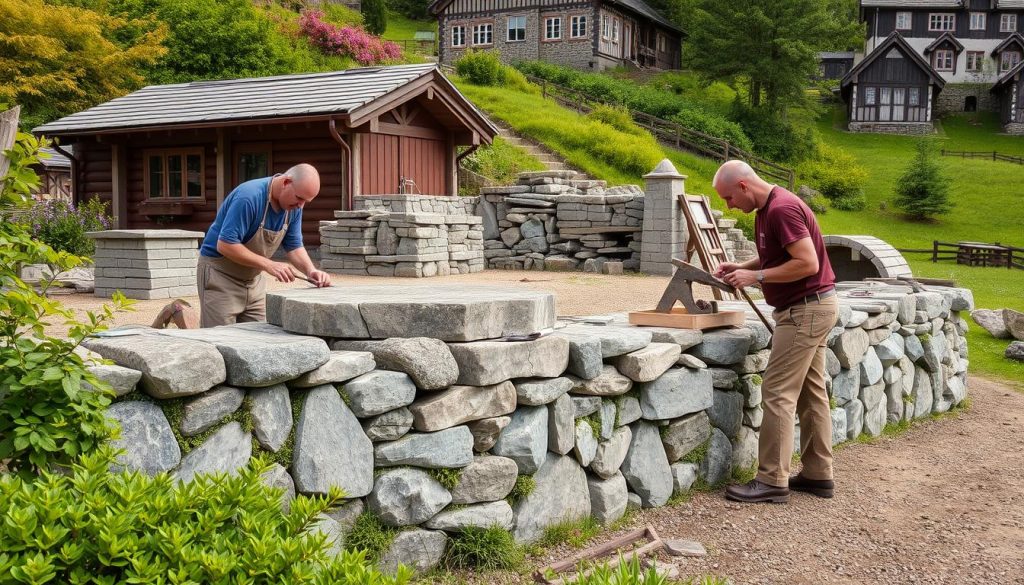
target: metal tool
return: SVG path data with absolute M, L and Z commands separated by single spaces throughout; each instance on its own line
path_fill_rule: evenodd
M 658 305 L 656 311 L 664 313 L 670 313 L 676 301 L 680 301 L 690 314 L 709 314 L 718 312 L 718 306 L 716 301 L 695 300 L 693 297 L 692 284 L 696 282 L 717 288 L 726 292 L 738 294 L 744 298 L 770 332 L 774 334 L 774 329 L 760 310 L 742 287 L 735 287 L 721 280 L 704 270 L 682 260 L 673 258 L 672 262 L 677 268 Z

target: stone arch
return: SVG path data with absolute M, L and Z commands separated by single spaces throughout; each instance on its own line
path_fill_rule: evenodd
M 907 262 L 900 252 L 884 241 L 873 236 L 825 235 L 824 241 L 837 281 L 858 281 L 867 278 L 893 278 L 913 275 Z

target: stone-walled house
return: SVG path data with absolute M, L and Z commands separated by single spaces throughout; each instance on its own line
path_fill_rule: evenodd
M 1024 49 L 1021 20 L 1024 15 L 1024 0 L 861 0 L 861 18 L 867 27 L 865 53 L 858 61 L 876 60 L 882 55 L 897 58 L 888 40 L 894 35 L 900 36 L 911 49 L 929 65 L 944 83 L 941 93 L 933 95 L 933 115 L 966 111 L 1002 111 L 1004 131 L 1021 132 L 1019 113 L 1011 107 L 1013 84 L 1006 83 L 1008 74 L 1021 62 Z M 852 105 L 853 96 L 866 97 L 862 92 L 843 91 L 850 114 L 851 130 L 914 133 L 922 128 L 918 120 L 866 120 L 855 116 L 861 112 Z M 910 66 L 889 67 L 894 77 L 882 80 L 890 87 L 920 85 L 922 68 Z M 877 106 L 890 105 L 895 114 L 898 105 L 910 107 L 910 92 L 878 89 Z M 857 83 L 852 70 L 843 81 L 844 86 Z
M 510 63 L 528 60 L 538 60 L 586 70 L 600 70 L 620 66 L 630 66 L 660 69 L 679 69 L 683 31 L 665 17 L 641 0 L 436 0 L 429 8 L 437 17 L 439 28 L 439 58 L 443 64 L 452 64 L 468 50 L 496 50 L 503 61 Z

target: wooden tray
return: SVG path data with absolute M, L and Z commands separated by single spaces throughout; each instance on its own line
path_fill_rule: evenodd
M 629 312 L 629 322 L 634 325 L 668 327 L 686 329 L 707 329 L 733 325 L 742 326 L 745 322 L 745 313 L 741 311 L 721 311 L 717 313 L 701 314 L 689 314 L 684 307 L 674 307 L 670 313 L 663 313 L 652 310 L 648 311 L 637 311 Z

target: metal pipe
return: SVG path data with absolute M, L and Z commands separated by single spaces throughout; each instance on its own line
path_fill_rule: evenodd
M 347 211 L 353 209 L 353 190 L 354 186 L 351 149 L 338 132 L 336 128 L 336 120 L 332 117 L 329 121 L 329 130 L 333 138 L 341 145 L 343 152 L 344 165 L 346 176 L 345 182 L 347 183 L 344 196 L 343 208 Z

